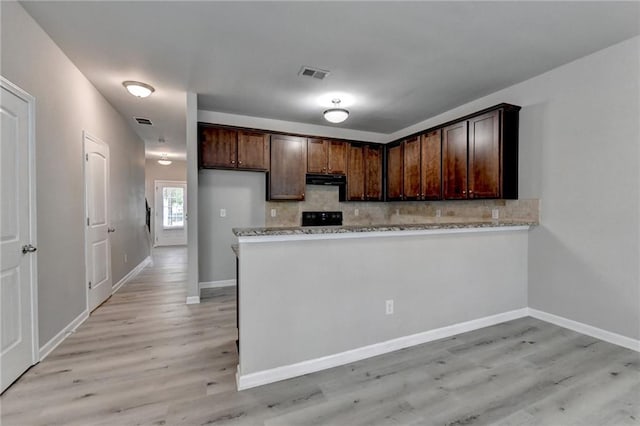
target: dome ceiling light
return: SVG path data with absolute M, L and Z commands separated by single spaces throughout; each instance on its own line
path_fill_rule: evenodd
M 161 159 L 159 160 L 158 161 L 159 164 L 166 166 L 172 164 L 172 161 L 168 159 L 168 155 L 166 153 L 162 153 L 161 155 Z
M 339 123 L 343 122 L 347 119 L 349 115 L 349 110 L 339 107 L 341 100 L 336 98 L 332 100 L 333 108 L 328 109 L 324 111 L 323 115 L 326 120 L 332 123 Z
M 136 81 L 123 81 L 123 85 L 131 95 L 141 98 L 145 98 L 151 95 L 155 90 L 152 86 L 145 83 L 140 82 Z

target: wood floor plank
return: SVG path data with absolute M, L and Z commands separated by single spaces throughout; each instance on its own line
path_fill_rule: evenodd
M 186 251 L 183 247 L 154 249 L 153 262 L 105 303 L 41 363 L 32 368 L 0 397 L 0 422 L 2 426 L 59 425 L 313 425 L 446 425 L 487 424 L 504 425 L 640 425 L 640 354 L 531 318 L 524 318 L 296 378 L 240 392 L 236 392 L 235 373 L 238 357 L 236 349 L 235 286 L 203 290 L 200 305 L 185 305 Z

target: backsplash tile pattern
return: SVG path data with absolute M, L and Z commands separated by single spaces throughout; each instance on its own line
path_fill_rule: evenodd
M 343 211 L 343 225 L 409 224 L 420 223 L 487 221 L 492 220 L 492 209 L 499 209 L 499 220 L 517 220 L 539 222 L 539 199 L 509 200 L 438 201 L 402 202 L 338 202 L 338 187 L 308 185 L 306 189 L 306 200 L 302 202 L 266 202 L 265 223 L 266 227 L 282 227 L 301 226 L 301 211 Z M 271 217 L 271 209 L 276 209 L 276 217 Z M 441 210 L 441 217 L 437 217 L 437 210 Z M 358 216 L 354 215 L 357 208 Z

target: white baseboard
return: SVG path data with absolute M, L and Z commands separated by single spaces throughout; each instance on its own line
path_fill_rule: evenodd
M 150 256 L 148 256 L 139 264 L 135 267 L 112 287 L 112 294 L 114 294 L 125 284 L 131 279 L 141 272 L 146 266 L 152 263 L 152 260 Z
M 640 340 L 633 339 L 628 337 L 569 319 L 532 308 L 528 308 L 529 312 L 529 316 L 581 333 L 607 342 L 640 352 Z
M 39 349 L 39 360 L 42 361 L 58 346 L 71 334 L 87 319 L 89 318 L 89 311 L 85 309 L 84 311 L 73 320 L 63 329 Z
M 323 370 L 402 349 L 497 324 L 528 316 L 529 313 L 527 307 L 506 312 L 419 333 L 347 351 L 276 368 L 243 375 L 238 371 L 236 376 L 238 391 Z
M 198 296 L 188 296 L 186 299 L 186 304 L 199 304 L 200 302 L 200 297 Z
M 231 279 L 227 280 L 223 280 L 204 282 L 200 282 L 199 285 L 199 289 L 212 288 L 216 288 L 234 286 L 236 285 L 236 280 L 234 279 Z

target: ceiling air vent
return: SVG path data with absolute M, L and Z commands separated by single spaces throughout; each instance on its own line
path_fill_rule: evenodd
M 148 125 L 152 125 L 152 123 L 149 119 L 145 118 L 138 117 L 134 117 L 134 119 L 139 123 L 137 124 Z
M 330 71 L 306 66 L 303 66 L 300 70 L 298 74 L 298 75 L 303 76 L 310 77 L 321 80 L 323 79 L 330 74 Z

